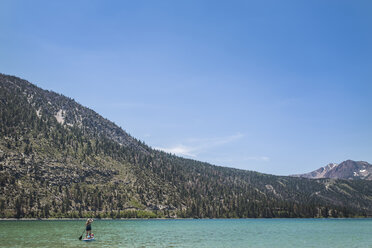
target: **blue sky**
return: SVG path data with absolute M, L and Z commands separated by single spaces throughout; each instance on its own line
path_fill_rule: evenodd
M 347 159 L 372 161 L 372 1 L 364 1 L 199 1 L 15 1 L 0 0 L 0 72 L 25 78 L 43 88 L 62 93 L 95 110 L 150 146 L 183 156 L 220 165 L 282 175 L 307 172 L 332 162 L 340 162 Z

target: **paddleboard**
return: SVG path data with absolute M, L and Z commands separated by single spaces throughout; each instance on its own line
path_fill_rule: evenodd
M 96 239 L 94 238 L 84 238 L 83 241 L 94 241 Z

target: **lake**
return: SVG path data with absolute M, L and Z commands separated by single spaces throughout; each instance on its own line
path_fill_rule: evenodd
M 235 219 L 191 220 L 95 220 L 92 227 L 97 241 L 85 242 L 77 240 L 84 230 L 85 221 L 73 220 L 39 221 L 0 221 L 0 247 L 235 247 L 331 247 L 372 247 L 372 219 Z

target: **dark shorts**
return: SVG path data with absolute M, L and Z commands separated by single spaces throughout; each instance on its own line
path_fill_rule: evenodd
M 89 226 L 86 226 L 86 231 L 91 231 L 91 225 L 87 225 Z

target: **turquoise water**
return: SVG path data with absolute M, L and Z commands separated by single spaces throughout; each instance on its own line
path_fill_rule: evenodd
M 0 247 L 235 247 L 320 247 L 372 247 L 372 219 L 226 219 L 220 220 L 95 220 L 92 226 L 97 241 L 87 242 L 77 240 L 84 229 L 84 221 L 60 221 L 0 221 Z

